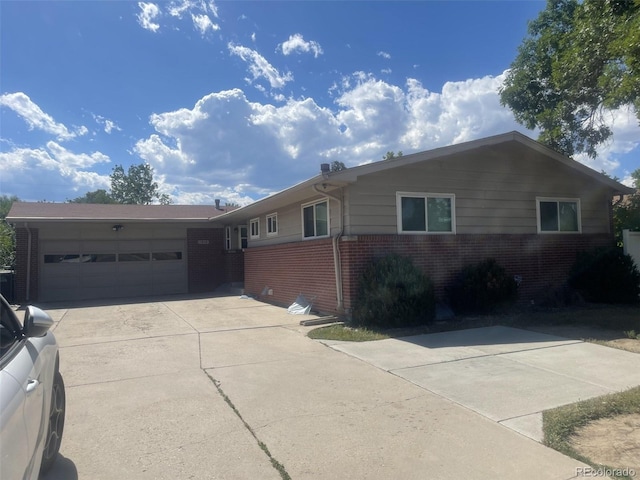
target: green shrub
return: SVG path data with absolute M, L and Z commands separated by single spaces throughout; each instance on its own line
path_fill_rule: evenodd
M 612 248 L 598 248 L 588 252 L 583 252 L 578 255 L 570 273 L 568 282 L 570 286 L 578 291 L 588 301 L 598 303 L 623 303 L 628 304 L 640 302 L 640 272 L 629 255 L 625 255 L 620 248 L 614 247 Z
M 463 313 L 475 313 L 482 314 L 489 313 L 504 304 L 515 300 L 517 293 L 517 284 L 513 277 L 507 274 L 505 270 L 493 259 L 488 259 L 475 265 L 470 265 L 462 269 L 455 279 L 453 283 L 447 290 L 451 308 L 458 314 Z
M 427 276 L 406 257 L 392 254 L 376 261 L 365 270 L 360 278 L 359 293 L 353 311 L 353 323 L 365 326 L 389 328 L 422 325 L 429 323 L 435 318 L 435 296 L 433 284 Z

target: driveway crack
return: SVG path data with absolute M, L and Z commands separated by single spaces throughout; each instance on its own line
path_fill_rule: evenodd
M 220 382 L 211 376 L 206 370 L 202 369 L 207 376 L 211 381 L 221 396 L 234 413 L 235 413 L 242 423 L 256 441 L 261 449 L 266 455 L 274 468 L 278 471 L 283 480 L 291 480 L 290 476 L 283 465 L 272 455 L 265 443 L 260 440 L 252 427 L 246 421 L 228 396 L 221 387 Z

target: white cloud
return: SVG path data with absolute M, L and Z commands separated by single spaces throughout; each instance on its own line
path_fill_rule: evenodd
M 213 23 L 208 15 L 204 14 L 198 15 L 193 13 L 191 16 L 194 26 L 199 33 L 204 36 L 208 30 L 215 31 L 219 30 L 220 28 L 218 25 Z
M 94 119 L 99 125 L 103 127 L 105 133 L 110 134 L 114 131 L 123 131 L 115 122 L 104 117 L 96 114 L 92 114 Z
M 138 4 L 140 11 L 137 15 L 138 22 L 143 29 L 149 30 L 153 32 L 157 32 L 160 27 L 159 23 L 154 22 L 161 15 L 160 8 L 156 4 L 148 2 L 138 2 Z
M 99 163 L 109 162 L 109 157 L 99 152 L 88 154 L 76 154 L 62 147 L 54 142 L 48 142 L 46 148 L 15 148 L 7 152 L 0 152 L 0 177 L 5 185 L 9 185 L 13 188 L 13 192 L 28 192 L 28 195 L 38 195 L 30 198 L 22 194 L 17 195 L 23 200 L 47 200 L 67 198 L 70 191 L 83 193 L 101 188 L 108 189 L 111 181 L 108 175 L 102 175 L 88 169 Z
M 156 32 L 162 27 L 158 21 L 163 15 L 167 22 L 170 18 L 181 20 L 185 17 L 191 19 L 194 29 L 204 36 L 210 31 L 217 31 L 221 27 L 210 18 L 218 18 L 218 12 L 216 4 L 212 1 L 207 2 L 203 0 L 181 0 L 167 3 L 156 4 L 148 2 L 139 2 L 140 12 L 137 16 L 139 24 L 145 29 Z
M 635 113 L 631 107 L 626 106 L 612 111 L 605 112 L 604 120 L 610 127 L 613 133 L 612 137 L 606 142 L 596 147 L 597 155 L 595 159 L 590 158 L 585 154 L 575 155 L 575 159 L 598 171 L 612 172 L 620 166 L 619 156 L 629 153 L 640 145 L 640 129 L 638 125 L 638 120 Z M 624 172 L 625 177 L 622 182 L 631 187 L 631 181 L 630 172 Z
M 297 33 L 298 34 L 291 35 L 288 40 L 279 45 L 282 51 L 285 56 L 294 53 L 313 53 L 315 58 L 323 54 L 323 50 L 319 43 L 312 41 L 305 41 L 302 35 Z
M 250 72 L 253 76 L 253 81 L 262 78 L 266 79 L 272 88 L 282 89 L 288 82 L 293 81 L 293 75 L 289 72 L 282 74 L 261 55 L 256 51 L 246 47 L 229 43 L 228 48 L 231 54 L 237 56 L 247 63 Z
M 30 130 L 37 129 L 53 135 L 60 141 L 69 140 L 87 133 L 88 129 L 84 126 L 76 127 L 74 131 L 70 131 L 64 124 L 58 123 L 49 115 L 47 114 L 23 92 L 15 92 L 17 93 L 4 94 L 0 96 L 0 104 L 9 108 L 21 117 L 29 126 Z
M 358 72 L 334 86 L 335 111 L 318 105 L 312 98 L 298 99 L 289 98 L 282 106 L 249 101 L 242 90 L 236 89 L 209 94 L 200 99 L 192 108 L 154 114 L 149 121 L 157 133 L 138 141 L 134 150 L 144 160 L 152 164 L 158 174 L 165 175 L 176 202 L 200 203 L 201 199 L 219 198 L 243 204 L 250 198 L 257 198 L 267 193 L 283 189 L 317 173 L 320 163 L 338 159 L 350 166 L 378 160 L 389 150 L 402 150 L 406 153 L 437 147 L 519 128 L 509 111 L 500 106 L 497 92 L 502 76 L 446 83 L 440 93 L 427 91 L 417 80 L 410 80 L 402 87 L 385 82 L 363 72 Z
M 391 55 L 389 53 L 382 51 L 380 51 L 376 54 L 379 56 L 385 59 L 391 59 Z

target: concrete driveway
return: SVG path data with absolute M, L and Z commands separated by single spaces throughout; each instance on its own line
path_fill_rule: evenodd
M 486 382 L 506 369 L 497 362 L 499 354 L 469 356 L 464 351 L 448 350 L 454 361 L 490 361 L 487 365 L 468 363 L 467 374 L 451 380 L 451 392 L 444 390 L 447 362 L 436 363 L 441 370 L 410 377 L 409 371 L 428 367 L 428 361 L 412 366 L 394 364 L 393 343 L 371 342 L 369 352 L 345 354 L 348 345 L 327 346 L 304 336 L 308 328 L 297 325 L 301 317 L 288 315 L 284 309 L 235 297 L 166 297 L 128 303 L 57 305 L 43 305 L 57 322 L 54 330 L 61 347 L 61 368 L 67 387 L 67 418 L 60 459 L 46 479 L 281 479 L 388 479 L 392 478 L 559 479 L 578 478 L 579 468 L 586 467 L 495 421 L 488 398 L 483 401 L 487 411 L 464 405 L 465 390 L 477 390 L 478 381 Z M 469 347 L 456 338 L 447 348 L 499 349 L 487 336 L 487 343 L 476 341 Z M 424 338 L 398 343 L 428 356 Z M 609 389 L 604 385 L 590 385 L 589 395 Z M 576 344 L 559 339 L 548 350 Z M 532 350 L 521 349 L 507 354 L 527 356 Z M 534 396 L 544 381 L 538 381 L 529 390 Z M 548 363 L 565 362 L 565 357 L 550 357 Z M 388 364 L 386 369 L 378 360 L 386 355 Z M 378 359 L 369 357 L 378 348 Z M 430 376 L 434 381 L 421 385 Z
M 497 326 L 491 327 L 415 336 L 364 343 L 342 342 L 325 342 L 333 348 L 365 361 L 515 430 L 538 441 L 542 441 L 542 411 L 559 406 L 610 393 L 624 390 L 640 385 L 640 355 L 595 344 L 525 330 Z

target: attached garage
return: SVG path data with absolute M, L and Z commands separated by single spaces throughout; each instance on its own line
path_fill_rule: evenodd
M 185 239 L 141 239 L 137 240 L 88 240 L 84 241 L 72 240 L 41 240 L 40 273 L 39 281 L 40 301 L 87 299 L 111 297 L 129 297 L 149 295 L 186 293 L 188 289 L 187 276 L 187 260 Z
M 173 294 L 209 291 L 224 283 L 241 280 L 229 277 L 226 272 L 230 262 L 242 257 L 227 258 L 231 252 L 224 250 L 223 230 L 212 226 L 210 219 L 227 211 L 224 207 L 194 206 L 58 204 L 16 202 L 6 218 L 16 227 L 16 290 L 19 301 L 62 301 Z

